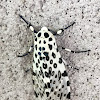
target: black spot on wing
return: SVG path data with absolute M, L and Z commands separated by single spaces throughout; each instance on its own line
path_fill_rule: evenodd
M 62 88 L 64 88 L 64 85 L 62 85 Z
M 57 82 L 54 80 L 53 83 L 54 84 Z
M 59 62 L 61 65 L 62 61 L 62 58 L 59 58 Z
M 55 58 L 56 58 L 56 56 L 54 52 L 52 52 L 52 57 Z
M 37 38 L 35 38 L 35 41 L 37 41 Z
M 42 50 L 45 50 L 45 47 L 42 47 Z
M 51 89 L 51 92 L 55 91 L 54 90 L 53 86 Z
M 51 100 L 52 97 L 50 96 L 48 100 Z M 52 98 L 52 100 L 53 100 L 53 99 Z
M 54 94 L 55 95 L 58 93 L 55 91 Z
M 37 54 L 35 52 L 35 56 L 37 59 Z
M 47 64 L 44 64 L 43 62 L 43 68 L 46 69 L 47 68 Z
M 45 39 L 43 43 L 46 44 L 46 43 Z
M 41 47 L 39 47 L 40 52 L 41 51 Z
M 48 88 L 50 88 L 51 87 L 49 81 L 47 84 Z
M 62 74 L 63 78 L 64 77 L 68 76 L 67 72 L 65 70 Z
M 32 72 L 32 75 L 36 76 L 36 73 L 34 72 Z
M 35 49 L 37 50 L 37 45 L 35 45 Z
M 40 63 L 40 60 L 38 58 L 38 63 Z
M 46 82 L 44 88 L 47 88 L 47 85 Z
M 55 78 L 57 78 L 57 74 L 56 73 Z
M 36 65 L 37 69 L 39 66 L 37 62 Z
M 49 67 L 49 73 L 51 76 L 52 71 L 52 67 Z
M 41 35 L 40 31 L 38 34 L 38 37 L 42 36 Z
M 45 76 L 47 77 L 50 77 L 49 73 L 45 72 Z
M 53 65 L 54 68 L 57 68 L 57 64 L 55 62 Z
M 46 38 L 50 37 L 49 36 L 49 35 L 46 31 L 44 34 L 45 39 Z
M 63 92 L 62 94 L 61 92 L 60 99 L 62 99 Z
M 53 64 L 53 60 L 51 58 L 50 63 L 51 64 Z
M 41 60 L 44 58 L 40 57 L 40 61 Z
M 60 94 L 59 94 L 56 96 L 60 97 Z
M 34 91 L 35 96 L 38 97 L 38 93 L 37 95 L 36 91 Z
M 53 70 L 51 74 L 53 76 L 55 73 Z
M 35 62 L 33 57 L 33 59 L 34 64 Z
M 67 95 L 67 98 L 70 99 L 70 91 Z
M 39 53 L 38 51 L 38 55 L 41 55 L 40 51 Z
M 49 92 L 46 92 L 47 97 L 49 97 Z
M 42 76 L 43 78 L 44 76 L 44 74 L 41 67 L 40 68 L 40 72 Z
M 50 50 L 52 50 L 52 45 L 48 44 Z
M 42 98 L 44 94 L 42 93 L 40 93 L 41 98 Z
M 68 80 L 67 82 L 67 86 L 70 86 L 70 82 Z
M 32 79 L 33 85 L 35 85 L 35 81 L 33 80 Z
M 66 95 L 67 94 L 64 94 L 64 98 Z
M 58 53 L 58 48 L 56 50 Z
M 49 61 L 49 56 L 46 56 L 46 60 Z
M 52 38 L 50 36 L 49 41 L 52 41 Z
M 40 39 L 39 44 L 41 44 L 41 40 Z
M 61 77 L 61 73 L 62 72 L 58 71 L 58 78 L 60 81 Z
M 44 52 L 42 53 L 46 56 L 48 56 L 48 52 Z

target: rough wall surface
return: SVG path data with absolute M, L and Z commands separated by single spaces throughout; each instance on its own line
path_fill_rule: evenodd
M 31 67 L 32 65 L 32 55 L 27 56 L 23 58 L 17 58 L 16 55 L 18 53 L 24 53 L 28 48 L 31 43 L 32 39 L 32 34 L 29 30 L 26 25 L 18 16 L 18 14 L 22 14 L 29 21 L 34 25 L 37 26 L 46 26 L 54 30 L 56 30 L 60 28 L 62 28 L 68 25 L 75 20 L 76 24 L 74 26 L 65 31 L 64 35 L 60 37 L 56 37 L 58 45 L 62 45 L 67 48 L 69 48 L 73 50 L 84 50 L 91 49 L 91 51 L 88 55 L 88 53 L 73 54 L 63 51 L 61 51 L 62 57 L 72 66 L 76 67 L 80 70 L 79 71 L 72 69 L 68 68 L 69 75 L 71 83 L 71 100 L 100 100 L 100 0 L 1 0 L 0 3 L 0 100 L 34 100 L 33 89 L 32 84 L 32 80 L 31 72 L 25 73 L 25 70 Z

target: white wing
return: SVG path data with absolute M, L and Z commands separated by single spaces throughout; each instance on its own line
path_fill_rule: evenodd
M 41 34 L 47 37 L 50 37 L 48 38 L 44 38 L 42 37 L 44 36 L 40 37 L 41 36 L 40 31 L 37 36 L 38 36 L 38 38 L 36 37 L 34 44 L 34 53 L 33 58 L 34 56 L 33 70 L 34 74 L 33 72 L 34 88 L 35 94 L 37 98 L 37 100 L 65 100 L 70 99 L 70 90 L 68 74 L 67 74 L 63 61 L 62 63 L 62 59 L 60 53 L 58 52 L 56 44 L 55 39 L 51 33 L 46 33 L 48 32 Z

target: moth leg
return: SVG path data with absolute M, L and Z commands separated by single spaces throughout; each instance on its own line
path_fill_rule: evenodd
M 63 31 L 74 25 L 76 23 L 74 22 L 65 28 L 60 29 L 55 33 L 58 35 L 63 35 L 61 33 L 65 32 Z
M 62 58 L 63 63 L 68 67 L 70 68 L 74 68 L 72 66 L 68 65 L 66 61 L 64 61 L 66 60 Z
M 32 68 L 32 67 L 24 70 L 26 71 L 24 72 L 29 73 L 27 72 L 31 71 L 31 73 L 33 73 Z
M 23 16 L 19 14 L 19 17 L 24 20 L 32 32 L 37 33 L 32 24 L 26 20 Z
M 65 49 L 63 50 L 73 53 L 82 53 L 92 51 L 90 50 L 79 51 L 75 51 L 62 47 L 58 47 L 58 51 L 59 50 Z M 71 66 L 68 64 L 67 63 L 62 57 L 62 59 L 63 63 L 68 67 L 73 69 L 80 70 L 78 68 Z
M 62 60 L 66 67 L 67 66 L 69 68 L 79 70 L 78 68 L 71 66 L 68 64 L 67 63 L 62 57 Z
M 23 57 L 31 53 L 32 51 L 33 53 L 33 48 L 34 50 L 33 46 L 30 46 L 29 50 L 23 54 L 21 55 L 17 55 L 17 57 Z
M 90 52 L 92 50 L 88 50 L 76 51 L 72 50 L 62 47 L 58 47 L 58 50 L 63 50 L 73 53 L 79 53 Z

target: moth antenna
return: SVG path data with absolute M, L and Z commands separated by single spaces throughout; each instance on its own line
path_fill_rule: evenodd
M 64 35 L 62 34 L 61 33 L 65 32 L 63 31 L 74 25 L 76 23 L 74 22 L 65 28 L 60 29 L 57 31 L 57 35 Z
M 34 33 L 38 33 L 36 32 L 38 31 L 34 30 L 34 26 L 26 20 L 23 16 L 19 14 L 19 17 L 25 21 L 28 26 L 31 30 L 32 31 L 34 31 Z
M 75 24 L 75 22 L 74 22 L 65 28 L 64 29 L 64 30 L 67 29 Z
M 23 16 L 19 14 L 19 17 L 25 21 L 27 25 L 28 24 L 29 25 L 30 24 Z

